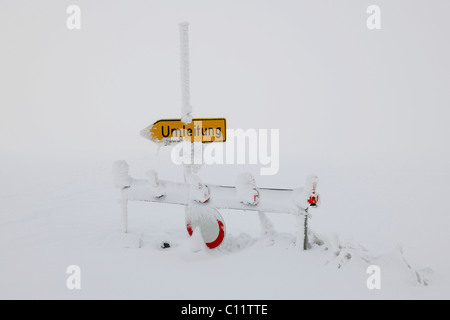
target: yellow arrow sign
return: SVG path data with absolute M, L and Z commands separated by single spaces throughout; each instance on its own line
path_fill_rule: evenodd
M 194 119 L 191 123 L 186 125 L 179 119 L 163 119 L 158 121 L 141 131 L 141 135 L 155 142 L 161 142 L 166 144 L 177 143 L 183 141 L 208 143 L 215 142 L 226 142 L 226 118 L 214 118 L 204 119 L 200 118 L 198 119 Z

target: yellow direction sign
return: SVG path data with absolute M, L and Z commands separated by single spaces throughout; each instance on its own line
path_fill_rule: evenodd
M 183 141 L 208 143 L 215 142 L 226 142 L 226 118 L 212 118 L 206 119 L 200 118 L 198 119 L 193 119 L 191 123 L 187 125 L 180 120 L 182 119 L 163 119 L 158 121 L 141 131 L 141 135 L 155 142 L 168 144 L 173 143 L 177 143 Z

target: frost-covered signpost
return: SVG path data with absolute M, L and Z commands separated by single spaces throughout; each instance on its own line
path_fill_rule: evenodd
M 181 119 L 166 119 L 158 121 L 141 131 L 141 135 L 157 143 L 165 145 L 183 143 L 189 145 L 189 161 L 183 162 L 184 172 L 184 183 L 159 180 L 157 173 L 152 170 L 146 173 L 146 179 L 135 179 L 130 176 L 128 164 L 124 161 L 117 161 L 113 167 L 113 171 L 115 186 L 121 189 L 121 203 L 123 232 L 128 233 L 128 201 L 135 201 L 155 202 L 181 205 L 185 206 L 186 224 L 189 235 L 199 239 L 210 249 L 218 247 L 223 241 L 225 237 L 225 222 L 217 209 L 231 209 L 258 212 L 263 236 L 274 233 L 273 227 L 265 212 L 284 213 L 295 215 L 298 223 L 296 242 L 296 248 L 308 250 L 308 226 L 309 208 L 319 206 L 319 196 L 316 192 L 318 178 L 313 175 L 308 178 L 305 188 L 291 189 L 283 189 L 261 188 L 257 187 L 255 180 L 251 174 L 243 174 L 238 177 L 235 187 L 206 184 L 196 175 L 196 163 L 203 163 L 195 158 L 203 156 L 203 143 L 220 142 L 226 142 L 226 122 L 224 118 L 201 119 L 193 119 L 190 100 L 189 57 L 189 44 L 188 23 L 184 22 L 179 25 L 180 31 L 181 100 Z
M 209 199 L 210 194 L 208 189 L 195 174 L 194 166 L 195 162 L 196 145 L 201 149 L 200 156 L 203 156 L 203 145 L 204 141 L 203 130 L 203 120 L 199 127 L 201 135 L 195 132 L 195 126 L 192 127 L 190 143 L 190 164 L 183 164 L 184 168 L 184 182 L 189 184 L 189 198 L 193 201 L 185 205 L 185 213 L 187 229 L 190 236 L 193 236 L 194 232 L 197 233 L 196 237 L 202 237 L 207 246 L 212 249 L 218 247 L 223 241 L 225 237 L 225 226 L 224 219 L 217 210 L 211 207 L 195 205 L 193 196 L 196 192 L 201 197 L 196 197 L 196 201 L 202 203 L 206 203 Z M 190 103 L 190 78 L 189 55 L 189 22 L 184 22 L 179 24 L 180 38 L 180 59 L 181 81 L 181 122 L 188 126 L 193 122 L 192 111 L 192 107 Z M 226 130 L 225 119 L 222 128 L 222 138 Z
M 190 79 L 189 56 L 189 24 L 186 22 L 184 22 L 179 25 L 180 35 L 180 58 L 181 80 L 181 121 L 186 125 L 190 125 L 193 119 L 192 114 L 192 107 L 190 103 Z M 187 179 L 189 173 L 193 173 L 194 153 L 194 143 L 196 142 L 191 142 L 191 165 L 184 164 L 185 183 Z

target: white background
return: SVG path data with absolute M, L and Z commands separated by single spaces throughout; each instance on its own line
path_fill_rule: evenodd
M 278 128 L 281 135 L 280 172 L 274 176 L 258 176 L 259 166 L 204 167 L 199 175 L 208 183 L 233 185 L 238 173 L 252 171 L 261 186 L 288 188 L 302 186 L 307 173 L 319 174 L 323 203 L 312 223 L 316 231 L 330 236 L 334 234 L 364 245 L 374 252 L 387 252 L 402 242 L 409 257 L 418 267 L 430 266 L 435 270 L 434 287 L 415 292 L 413 298 L 449 297 L 448 219 L 449 163 L 450 73 L 449 2 L 445 1 L 196 1 L 1 1 L 0 5 L 0 287 L 0 297 L 55 297 L 78 298 L 64 288 L 65 266 L 84 262 L 94 279 L 104 272 L 104 266 L 95 262 L 101 242 L 121 227 L 116 205 L 118 192 L 111 187 L 110 169 L 114 160 L 129 160 L 132 175 L 142 176 L 147 169 L 155 168 L 163 179 L 182 180 L 182 169 L 171 164 L 169 147 L 158 151 L 156 146 L 139 136 L 139 131 L 159 119 L 180 117 L 179 50 L 178 23 L 186 20 L 191 23 L 191 99 L 195 117 L 225 117 L 229 128 Z M 181 271 L 177 269 L 175 277 L 166 276 L 166 291 L 131 283 L 126 293 L 100 286 L 82 291 L 88 297 L 142 297 L 158 298 L 209 297 L 202 292 L 191 296 L 180 288 Z M 150 233 L 173 228 L 178 235 L 184 232 L 183 208 L 135 205 L 135 226 L 153 225 Z M 275 288 L 282 270 L 275 269 L 265 290 L 253 284 L 241 288 L 238 282 L 225 281 L 224 297 L 234 297 L 234 289 L 244 298 L 298 298 L 311 296 L 288 285 L 294 273 L 286 272 L 286 288 Z M 151 247 L 118 259 L 126 262 L 125 274 L 145 263 L 139 260 L 150 257 L 176 269 L 177 264 Z M 228 233 L 248 232 L 257 238 L 258 219 L 238 213 L 223 213 L 229 222 Z M 226 265 L 217 272 L 235 280 L 240 268 L 228 273 L 231 264 L 246 262 L 244 249 L 237 255 L 232 254 L 213 265 Z M 66 8 L 72 4 L 80 5 L 82 14 L 81 30 L 68 31 Z M 381 6 L 381 30 L 368 30 L 366 9 L 371 3 Z M 329 297 L 323 292 L 341 292 L 338 282 L 328 282 L 309 283 L 312 296 Z M 272 215 L 280 231 L 291 231 L 291 219 Z M 259 248 L 253 255 L 274 260 L 278 253 Z M 107 241 L 110 257 L 125 254 Z M 209 281 L 200 277 L 200 271 L 192 276 L 207 289 Z M 190 263 L 181 270 L 202 270 L 205 265 L 193 267 Z M 410 284 L 403 284 L 401 292 L 407 295 Z M 159 210 L 177 214 L 162 217 Z M 144 268 L 135 273 L 143 276 L 149 272 Z M 279 261 L 296 259 L 293 253 Z M 353 290 L 343 290 L 351 297 Z

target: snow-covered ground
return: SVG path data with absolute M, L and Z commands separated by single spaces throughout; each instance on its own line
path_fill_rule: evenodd
M 106 169 L 110 163 L 106 159 L 95 163 L 81 160 L 71 166 L 62 161 L 38 165 L 29 160 L 1 165 L 6 169 L 1 183 L 0 222 L 0 298 L 67 298 L 232 299 L 391 298 L 449 298 L 450 262 L 445 249 L 450 237 L 446 231 L 447 225 L 440 222 L 446 210 L 436 199 L 445 199 L 445 184 L 449 182 L 448 177 L 439 178 L 408 175 L 391 176 L 388 185 L 384 177 L 367 177 L 363 184 L 351 177 L 321 174 L 320 190 L 324 200 L 322 207 L 314 211 L 310 226 L 327 244 L 307 252 L 294 249 L 296 220 L 290 215 L 268 214 L 278 232 L 272 237 L 260 237 L 258 213 L 222 210 L 228 233 L 224 244 L 217 250 L 193 253 L 186 228 L 183 206 L 130 202 L 130 234 L 121 234 L 119 191 L 113 188 L 110 170 Z M 82 269 L 82 290 L 70 292 L 66 286 L 66 267 L 77 264 Z M 372 264 L 380 265 L 382 273 L 382 289 L 373 291 L 368 290 L 366 268 Z M 431 266 L 433 274 L 419 271 L 429 279 L 429 286 L 420 285 L 396 248 L 402 241 L 404 256 L 416 271 Z M 160 249 L 163 242 L 172 244 L 171 249 Z M 430 184 L 436 186 L 432 191 L 422 187 Z

